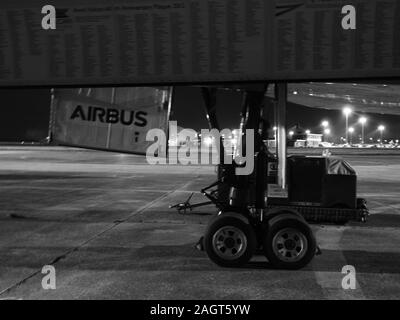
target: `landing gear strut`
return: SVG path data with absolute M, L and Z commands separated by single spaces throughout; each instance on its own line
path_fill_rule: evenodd
M 251 258 L 257 249 L 262 249 L 273 268 L 296 269 L 304 267 L 311 261 L 316 251 L 316 243 L 315 238 L 309 226 L 302 216 L 293 212 L 275 210 L 273 214 L 268 214 L 266 204 L 268 151 L 263 141 L 267 139 L 268 131 L 268 122 L 263 117 L 265 92 L 255 91 L 246 91 L 242 109 L 241 131 L 245 133 L 248 128 L 254 130 L 255 170 L 248 176 L 232 176 L 233 170 L 226 170 L 229 177 L 222 177 L 219 188 L 226 194 L 226 190 L 230 190 L 229 196 L 224 207 L 219 204 L 220 213 L 208 226 L 204 238 L 204 247 L 209 258 L 218 265 L 226 267 L 238 267 L 247 263 Z M 280 144 L 280 151 L 286 158 L 286 144 Z M 284 129 L 279 135 L 286 137 Z M 207 110 L 215 110 L 215 108 L 208 107 Z M 208 116 L 208 120 L 216 118 Z M 285 187 L 285 177 L 282 178 Z M 282 94 L 278 91 L 277 96 Z M 282 167 L 286 167 L 284 162 Z

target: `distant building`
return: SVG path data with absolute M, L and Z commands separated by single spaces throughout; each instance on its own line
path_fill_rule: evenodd
M 190 137 L 185 134 L 181 136 L 181 132 L 186 129 L 179 126 L 177 126 L 177 128 L 176 132 L 169 132 L 169 138 L 168 143 L 169 147 L 178 147 L 186 145 L 187 146 L 193 146 L 198 145 L 199 141 L 199 137 L 198 133 L 193 130 L 193 135 L 190 136 Z
M 296 125 L 292 127 L 287 130 L 288 135 L 287 138 L 288 138 L 287 142 L 288 146 L 295 147 L 319 147 L 322 140 L 323 135 L 310 132 L 309 130 L 305 130 L 305 129 L 299 126 L 299 124 L 296 124 Z

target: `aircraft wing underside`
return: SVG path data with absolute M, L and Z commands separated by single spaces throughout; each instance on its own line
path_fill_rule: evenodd
M 387 114 L 400 115 L 400 84 L 373 84 L 351 83 L 290 83 L 288 89 L 288 99 L 290 102 L 315 108 L 332 109 L 337 109 L 341 110 L 345 106 L 351 106 L 354 111 L 363 112 Z M 273 96 L 273 87 L 271 85 L 268 94 Z

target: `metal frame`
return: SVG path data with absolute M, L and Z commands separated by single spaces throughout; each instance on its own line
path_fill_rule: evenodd
M 184 202 L 169 207 L 177 208 L 179 212 L 190 210 L 197 207 L 213 204 L 221 211 L 234 211 L 244 215 L 252 221 L 256 212 L 257 221 L 262 222 L 269 211 L 296 211 L 308 221 L 317 223 L 324 222 L 340 223 L 352 220 L 365 222 L 368 215 L 368 208 L 349 209 L 339 208 L 327 208 L 304 206 L 291 206 L 287 204 L 277 205 L 266 205 L 266 197 L 268 185 L 266 180 L 267 174 L 268 151 L 262 140 L 267 132 L 266 122 L 263 118 L 263 107 L 265 96 L 268 86 L 264 86 L 262 91 L 259 86 L 254 89 L 250 87 L 243 92 L 240 129 L 244 134 L 246 129 L 253 129 L 255 134 L 254 148 L 255 152 L 255 170 L 250 176 L 233 176 L 233 172 L 226 169 L 233 165 L 219 164 L 218 169 L 218 180 L 200 191 L 209 201 L 193 204 L 189 204 L 193 194 Z M 277 130 L 276 142 L 278 162 L 278 183 L 282 190 L 287 190 L 287 155 L 286 132 L 286 112 L 288 91 L 286 81 L 275 84 L 275 101 L 274 105 L 275 123 Z M 210 129 L 219 129 L 216 100 L 217 88 L 202 88 L 205 105 L 206 115 Z M 249 201 L 247 193 L 251 187 L 255 194 L 252 214 L 248 209 Z M 237 188 L 236 196 L 239 200 L 235 203 L 229 196 L 229 191 L 233 188 Z M 220 159 L 224 158 L 223 142 L 221 144 Z

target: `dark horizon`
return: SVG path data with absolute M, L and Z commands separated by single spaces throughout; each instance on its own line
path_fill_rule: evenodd
M 0 119 L 0 141 L 6 142 L 27 141 L 39 141 L 47 138 L 48 130 L 50 103 L 50 89 L 15 89 L 9 90 L 1 89 L 0 93 L 3 103 Z M 331 125 L 332 135 L 336 141 L 345 135 L 345 121 L 342 112 L 337 110 L 318 109 L 289 103 L 287 111 L 287 129 L 297 124 L 305 129 L 309 129 L 314 133 L 321 133 L 321 120 L 328 120 Z M 174 103 L 171 114 L 171 120 L 177 120 L 179 126 L 199 130 L 208 127 L 205 115 L 205 111 L 200 89 L 196 87 L 175 87 Z M 400 116 L 384 114 L 356 113 L 349 120 L 349 125 L 355 128 L 354 138 L 361 133 L 360 126 L 357 122 L 358 116 L 365 115 L 368 119 L 365 131 L 366 142 L 371 136 L 375 140 L 380 137 L 377 129 L 378 125 L 384 124 L 386 128 L 384 138 L 390 140 L 400 139 Z M 233 129 L 239 127 L 241 97 L 239 93 L 229 92 L 220 92 L 218 96 L 218 115 L 221 127 Z

